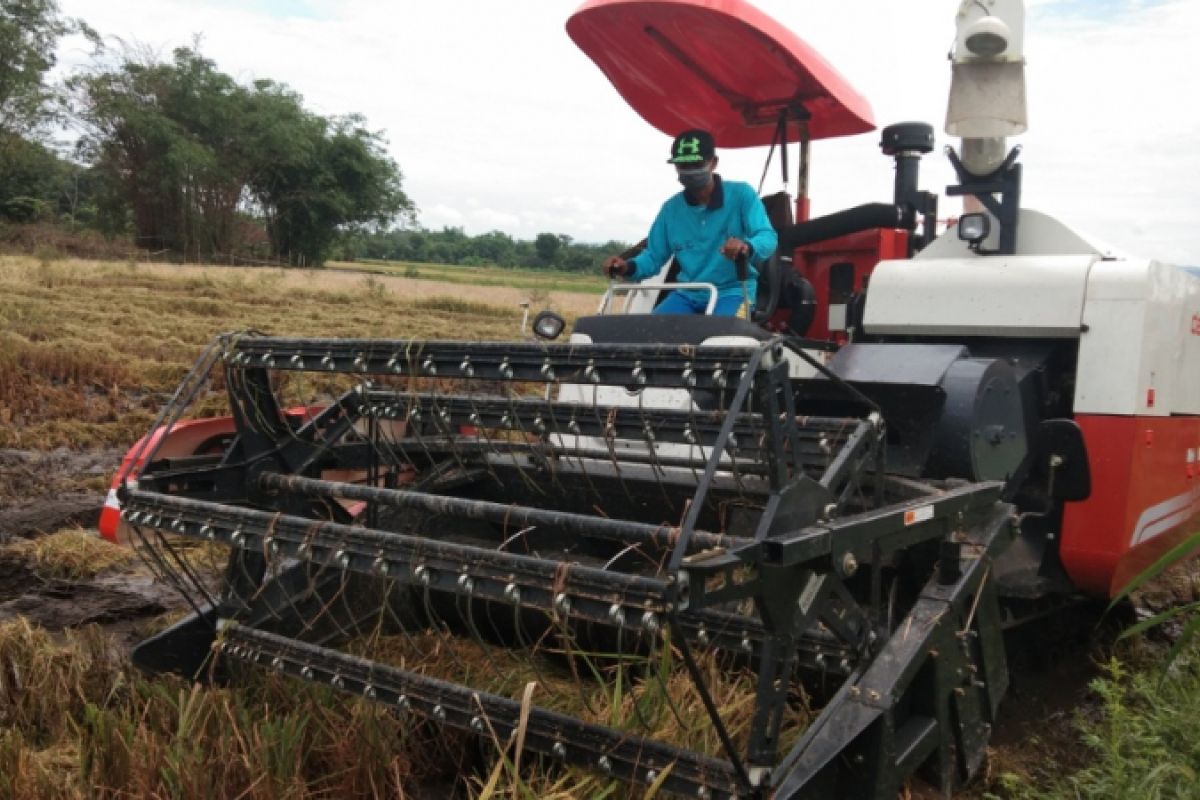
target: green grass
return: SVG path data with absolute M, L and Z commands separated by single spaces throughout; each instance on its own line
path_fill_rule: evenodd
M 991 798 L 1010 798 L 1014 800 L 1057 800 L 1062 797 L 1083 800 L 1181 800 L 1200 797 L 1200 651 L 1191 647 L 1176 662 L 1165 680 L 1157 663 L 1134 669 L 1115 659 L 1105 665 L 1104 674 L 1090 685 L 1100 704 L 1091 713 L 1081 712 L 1076 721 L 1081 748 L 1086 748 L 1088 765 L 1072 774 L 1062 776 L 1052 763 L 1046 763 L 1032 776 L 1000 775 Z
M 561 291 L 602 295 L 609 282 L 598 273 L 594 274 L 498 267 L 494 266 L 482 267 L 372 260 L 362 260 L 355 262 L 329 262 L 328 269 L 366 271 L 381 274 L 466 285 L 506 287 L 545 291 Z

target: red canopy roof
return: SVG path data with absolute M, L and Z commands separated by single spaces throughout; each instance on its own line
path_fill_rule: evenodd
M 811 140 L 862 133 L 875 129 L 871 107 L 831 65 L 795 35 L 743 0 L 589 0 L 566 21 L 569 36 L 600 68 L 629 105 L 653 126 L 671 136 L 695 126 L 712 132 L 719 148 L 770 145 L 781 109 L 806 112 Z M 789 142 L 800 139 L 797 125 L 790 125 Z

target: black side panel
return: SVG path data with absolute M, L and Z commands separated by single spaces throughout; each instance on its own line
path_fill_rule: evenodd
M 739 336 L 761 341 L 769 340 L 773 335 L 757 325 L 739 318 L 692 315 L 619 314 L 582 317 L 576 321 L 574 332 L 587 335 L 596 343 L 652 343 L 698 345 L 710 338 L 720 336 Z

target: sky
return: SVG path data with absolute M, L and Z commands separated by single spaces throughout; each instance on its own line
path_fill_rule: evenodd
M 202 52 L 238 80 L 273 79 L 302 94 L 309 109 L 324 115 L 362 113 L 371 128 L 383 132 L 424 227 L 460 226 L 471 235 L 498 230 L 526 239 L 546 230 L 590 242 L 640 240 L 662 202 L 679 187 L 664 160 L 671 140 L 638 117 L 565 33 L 565 21 L 583 0 L 62 0 L 63 13 L 81 18 L 103 35 L 141 43 L 169 58 L 172 48 L 200 39 Z M 1179 263 L 1200 264 L 1200 108 L 1193 79 L 1195 42 L 1200 41 L 1200 0 L 1027 0 L 1026 41 L 1029 131 L 1009 142 L 1023 146 L 1023 206 L 1046 212 L 1123 251 Z M 954 178 L 940 147 L 957 142 L 942 134 L 957 0 L 823 0 L 754 0 L 754 4 L 797 34 L 839 70 L 871 103 L 878 126 L 915 119 L 932 123 L 938 133 L 938 149 L 924 160 L 922 187 L 941 192 Z M 813 143 L 810 192 L 814 215 L 891 198 L 892 166 L 878 151 L 878 132 Z M 721 150 L 723 176 L 758 184 L 768 149 Z M 59 63 L 64 71 L 88 60 L 81 41 L 64 41 Z M 774 166 L 763 192 L 783 188 Z M 957 213 L 957 200 L 943 200 L 941 216 Z

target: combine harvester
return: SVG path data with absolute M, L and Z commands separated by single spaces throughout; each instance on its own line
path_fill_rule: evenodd
M 140 667 L 189 673 L 244 662 L 322 684 L 500 743 L 519 738 L 526 753 L 689 797 L 893 798 L 913 773 L 951 792 L 978 772 L 1008 679 L 1003 631 L 1087 595 L 1104 598 L 1178 542 L 1198 516 L 1200 427 L 1200 278 L 1162 263 L 1112 256 L 1050 217 L 1020 208 L 1021 166 L 1005 139 L 1025 129 L 1021 2 L 961 3 L 947 129 L 963 143 L 947 152 L 959 179 L 946 193 L 976 204 L 953 233 L 935 239 L 936 196 L 918 189 L 918 160 L 933 149 L 933 128 L 912 122 L 883 129 L 882 148 L 896 163 L 894 199 L 808 220 L 805 191 L 810 141 L 873 131 L 870 106 L 804 42 L 741 0 L 590 0 L 569 19 L 566 30 L 638 112 L 664 133 L 705 125 L 723 146 L 799 145 L 798 223 L 780 223 L 781 248 L 763 274 L 757 320 L 613 313 L 579 319 L 566 343 L 296 339 L 247 334 L 221 336 L 194 366 L 151 434 L 131 450 L 118 476 L 103 532 L 135 541 L 193 603 L 197 613 L 136 649 Z M 373 638 L 430 635 L 474 639 L 484 655 L 531 647 L 543 668 L 559 675 L 688 684 L 717 746 L 707 753 L 626 726 L 601 724 L 371 658 Z M 176 548 L 180 538 L 228 544 L 229 565 L 217 587 L 193 572 Z M 714 684 L 739 675 L 753 711 L 735 730 Z M 225 419 L 187 419 L 218 370 L 231 407 Z M 804 728 L 793 725 L 801 696 L 819 699 L 819 714 Z M 552 315 L 536 322 L 544 339 L 561 332 Z M 627 311 L 655 300 L 653 289 L 628 300 Z

